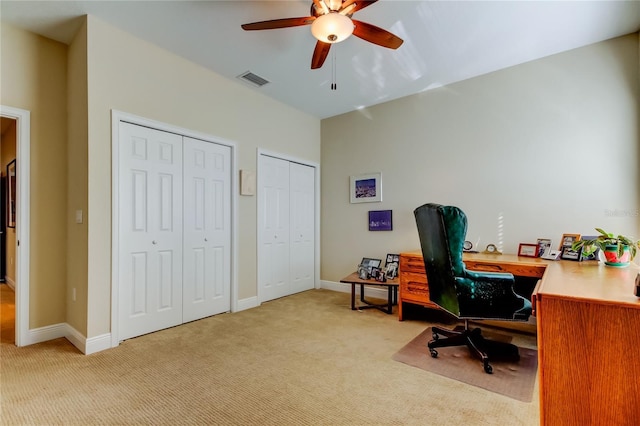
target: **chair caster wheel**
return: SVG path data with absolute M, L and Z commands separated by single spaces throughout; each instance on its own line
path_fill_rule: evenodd
M 437 341 L 439 339 L 439 335 L 438 334 L 434 332 L 432 335 L 432 339 L 435 341 Z
M 430 354 L 432 358 L 437 358 L 438 354 L 438 352 L 434 349 L 430 349 Z
M 487 364 L 484 365 L 484 370 L 487 374 L 491 374 L 493 373 L 493 369 L 492 366 L 487 363 Z

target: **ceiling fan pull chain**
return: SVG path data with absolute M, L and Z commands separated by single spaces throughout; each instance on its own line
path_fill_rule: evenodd
M 336 75 L 336 61 L 335 50 L 334 48 L 332 55 L 332 79 L 331 90 L 337 90 Z

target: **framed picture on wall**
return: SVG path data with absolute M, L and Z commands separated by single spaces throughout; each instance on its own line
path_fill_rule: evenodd
M 379 211 L 369 211 L 368 217 L 369 231 L 392 231 L 392 210 L 383 210 Z
M 378 202 L 382 201 L 381 173 L 373 173 L 371 174 L 367 174 L 350 176 L 350 202 L 353 203 L 374 202 Z
M 16 161 L 15 159 L 7 165 L 7 227 L 11 228 L 15 228 L 16 224 L 16 197 L 17 193 L 16 188 Z

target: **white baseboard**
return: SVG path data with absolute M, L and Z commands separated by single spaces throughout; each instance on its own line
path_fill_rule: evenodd
M 8 286 L 15 292 L 15 284 L 14 280 L 9 277 L 5 275 L 5 281 Z
M 65 337 L 66 333 L 67 326 L 66 322 L 53 325 L 47 326 L 35 329 L 30 329 L 27 334 L 26 341 L 22 344 L 25 346 Z
M 322 280 L 321 281 L 321 288 L 324 289 L 341 292 L 351 293 L 351 284 Z M 388 294 L 388 290 L 381 288 L 376 288 L 371 286 L 367 286 L 366 294 L 368 299 L 370 297 L 385 300 L 387 300 Z M 355 291 L 356 295 L 360 295 L 360 286 L 356 285 Z
M 258 300 L 257 296 L 238 300 L 236 313 L 237 312 L 238 312 L 249 309 L 254 308 L 259 306 Z

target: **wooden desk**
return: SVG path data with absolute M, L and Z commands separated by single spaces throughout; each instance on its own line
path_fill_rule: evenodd
M 474 261 L 509 272 L 519 267 L 529 268 L 533 271 L 544 271 L 532 297 L 532 301 L 537 323 L 538 363 L 540 402 L 540 420 L 542 425 L 640 425 L 640 299 L 633 295 L 634 280 L 639 268 L 633 265 L 625 269 L 610 268 L 599 262 L 546 261 L 541 259 L 502 255 L 465 254 L 463 258 L 469 269 Z M 399 301 L 400 313 L 403 299 L 403 255 L 406 263 L 413 264 L 422 260 L 418 251 L 400 254 L 400 286 Z
M 398 303 L 398 279 L 389 280 L 382 282 L 370 279 L 364 280 L 360 279 L 357 272 L 355 272 L 340 280 L 340 282 L 351 284 L 351 309 L 354 310 L 359 309 L 376 308 L 388 314 L 392 313 L 393 306 Z M 387 304 L 378 304 L 370 302 L 365 299 L 364 292 L 365 286 L 379 286 L 386 287 L 388 292 L 387 300 Z M 355 289 L 356 285 L 360 285 L 360 301 L 365 304 L 356 307 L 355 302 Z

